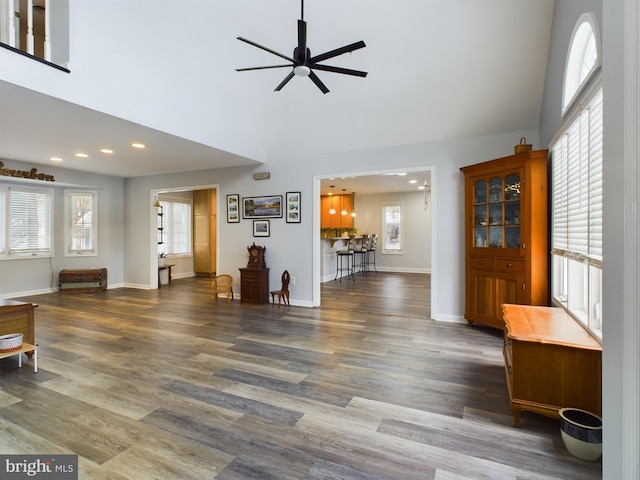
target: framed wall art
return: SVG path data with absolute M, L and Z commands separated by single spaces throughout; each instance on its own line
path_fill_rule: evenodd
M 253 220 L 253 237 L 270 237 L 270 220 Z
M 227 223 L 240 223 L 240 209 L 239 194 L 233 194 L 231 195 L 227 195 Z
M 286 220 L 287 223 L 300 223 L 301 221 L 300 211 L 301 203 L 301 192 L 286 192 L 286 204 L 285 208 Z
M 282 195 L 277 195 L 273 196 L 251 197 L 243 197 L 242 202 L 243 219 L 277 218 L 282 218 L 283 214 L 282 203 L 283 198 Z

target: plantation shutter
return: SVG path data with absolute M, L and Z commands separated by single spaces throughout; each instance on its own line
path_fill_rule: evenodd
M 561 136 L 552 148 L 553 156 L 553 253 L 580 258 L 588 258 L 598 262 L 602 262 L 602 226 L 603 172 L 602 137 L 603 133 L 602 116 L 602 91 L 599 90 Z
M 30 253 L 34 254 L 51 252 L 51 213 L 52 193 L 48 190 L 41 190 L 17 188 L 11 187 L 9 191 L 9 253 Z

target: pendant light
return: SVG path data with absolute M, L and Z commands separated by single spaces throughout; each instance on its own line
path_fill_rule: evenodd
M 342 203 L 342 199 L 346 190 L 347 189 L 342 188 L 343 195 L 341 195 L 341 214 L 342 216 L 346 216 L 348 213 L 346 209 L 346 208 L 343 207 Z
M 329 211 L 330 216 L 331 215 L 335 215 L 336 214 L 336 210 L 334 207 L 333 193 L 334 185 L 332 185 L 331 187 L 330 185 L 331 191 L 328 195 L 332 196 L 331 207 Z
M 356 192 L 352 192 L 352 208 L 351 217 L 355 218 L 356 217 L 355 206 L 355 196 Z

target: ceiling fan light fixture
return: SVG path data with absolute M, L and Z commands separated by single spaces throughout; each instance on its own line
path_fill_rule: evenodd
M 311 70 L 308 66 L 304 65 L 299 65 L 293 68 L 293 70 L 295 75 L 300 76 L 309 76 L 311 72 Z

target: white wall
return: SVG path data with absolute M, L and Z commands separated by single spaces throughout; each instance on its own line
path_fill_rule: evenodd
M 0 298 L 10 298 L 31 294 L 46 293 L 57 287 L 58 272 L 62 269 L 104 267 L 108 268 L 108 283 L 110 287 L 121 285 L 123 281 L 124 223 L 124 209 L 123 204 L 124 182 L 121 178 L 90 174 L 48 166 L 36 165 L 3 159 L 4 167 L 19 170 L 30 170 L 35 167 L 42 173 L 54 175 L 56 182 L 30 181 L 24 180 L 19 184 L 54 189 L 53 221 L 53 258 L 45 258 L 0 260 Z M 83 257 L 64 257 L 64 192 L 65 188 L 77 189 L 81 188 L 98 189 L 98 255 Z M 17 184 L 18 180 L 12 182 L 6 177 L 0 177 L 0 182 L 6 185 Z
M 320 265 L 320 207 L 319 178 L 337 174 L 349 175 L 401 168 L 432 167 L 432 190 L 431 197 L 433 256 L 431 260 L 431 271 L 438 279 L 433 286 L 432 315 L 435 319 L 461 321 L 464 310 L 464 257 L 463 238 L 464 182 L 459 167 L 513 154 L 513 148 L 522 136 L 527 136 L 537 149 L 537 131 L 519 131 L 497 135 L 364 151 L 339 153 L 314 157 L 277 159 L 257 167 L 239 167 L 195 172 L 125 179 L 125 203 L 128 207 L 125 216 L 125 278 L 128 285 L 149 288 L 155 271 L 155 252 L 151 253 L 151 242 L 140 240 L 150 237 L 153 224 L 152 191 L 174 188 L 191 188 L 206 185 L 219 185 L 218 249 L 220 253 L 217 264 L 219 272 L 232 274 L 237 288 L 239 283 L 239 269 L 247 264 L 247 247 L 253 242 L 267 247 L 266 258 L 270 270 L 270 285 L 279 284 L 281 272 L 286 268 L 297 280 L 292 292 L 293 304 L 310 306 L 319 303 Z M 252 238 L 252 221 L 244 220 L 237 224 L 227 224 L 224 213 L 224 200 L 227 194 L 237 194 L 241 197 L 284 194 L 288 191 L 301 191 L 301 224 L 289 224 L 283 219 L 271 219 L 271 235 L 267 238 Z M 270 180 L 254 181 L 251 174 L 257 171 L 270 171 Z
M 380 237 L 378 241 L 378 250 L 376 254 L 376 265 L 379 270 L 386 271 L 425 273 L 430 273 L 431 267 L 431 208 L 424 210 L 424 192 L 416 192 L 409 193 L 392 193 L 364 195 L 356 195 L 355 209 L 357 213 L 355 225 L 359 233 L 378 233 Z M 382 254 L 380 250 L 382 243 L 382 205 L 388 203 L 402 203 L 404 219 L 404 241 L 402 254 Z

